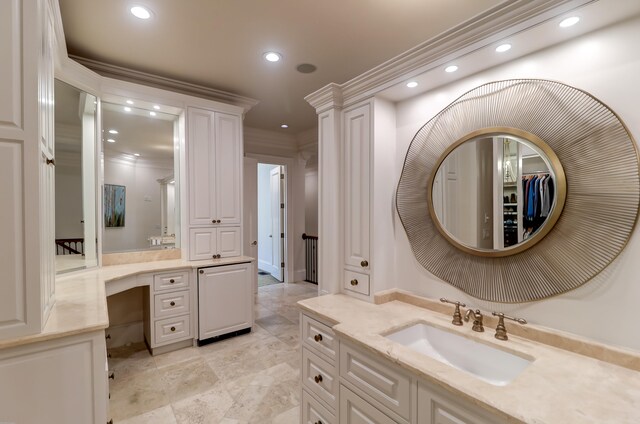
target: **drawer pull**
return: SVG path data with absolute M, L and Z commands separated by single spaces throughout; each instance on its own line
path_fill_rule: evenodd
M 361 267 L 366 268 L 364 267 L 368 267 L 369 264 L 367 260 L 363 260 L 362 262 L 361 260 Z
M 351 285 L 353 286 L 357 286 L 358 284 L 358 280 L 356 279 L 352 279 L 350 282 Z
M 111 339 L 111 335 L 110 334 L 106 334 L 105 338 L 106 340 L 110 340 Z
M 323 381 L 322 375 L 318 375 L 314 377 L 315 382 L 319 384 L 319 383 Z
M 170 304 L 170 306 L 173 306 L 171 307 L 175 306 L 175 301 L 171 301 Z
M 322 421 L 319 420 L 315 423 L 313 424 L 323 424 Z
M 113 424 L 113 419 L 111 419 L 106 423 L 109 424 Z
M 173 326 L 169 329 L 173 332 L 177 331 L 176 330 L 175 326 Z
M 323 338 L 321 334 L 318 334 L 314 336 L 314 340 L 317 342 L 319 342 L 323 340 Z
M 169 281 L 171 284 L 175 283 L 175 280 L 174 279 L 170 279 Z
M 108 377 L 110 379 L 115 380 L 115 373 L 113 372 L 111 372 Z

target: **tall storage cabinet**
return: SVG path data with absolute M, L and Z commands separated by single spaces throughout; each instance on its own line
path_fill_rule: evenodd
M 188 180 L 189 186 L 189 260 L 210 259 L 214 257 L 232 256 L 241 254 L 241 166 L 243 153 L 241 119 L 240 115 L 189 107 L 187 115 Z M 226 234 L 237 234 L 237 237 L 227 237 Z M 218 251 L 222 244 L 224 252 Z
M 54 182 L 53 79 L 53 23 L 48 1 L 0 1 L 0 54 L 3 59 L 0 65 L 0 91 L 2 95 L 0 102 L 0 194 L 6 205 L 0 213 L 0 231 L 2 235 L 3 253 L 0 257 L 0 267 L 3 271 L 3 282 L 0 286 L 0 339 L 38 333 L 45 324 L 54 301 L 55 282 L 54 255 L 54 203 L 53 190 Z

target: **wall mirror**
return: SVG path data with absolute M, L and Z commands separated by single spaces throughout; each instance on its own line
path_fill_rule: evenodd
M 55 84 L 55 231 L 56 271 L 60 273 L 90 267 L 97 266 L 97 257 L 96 172 L 96 116 L 97 102 L 94 96 L 56 79 Z
M 467 92 L 430 119 L 415 135 L 408 149 L 396 193 L 396 208 L 417 262 L 433 275 L 474 297 L 494 302 L 517 303 L 548 298 L 576 288 L 587 282 L 609 265 L 625 247 L 636 223 L 640 198 L 640 171 L 636 144 L 625 125 L 613 111 L 589 93 L 559 82 L 533 79 L 517 79 L 486 83 Z M 540 190 L 540 182 L 553 182 L 547 189 L 548 200 Z
M 476 131 L 453 144 L 445 152 L 436 166 L 431 185 L 431 217 L 442 235 L 459 248 L 469 253 L 485 256 L 505 256 L 523 251 L 540 241 L 553 227 L 561 213 L 566 195 L 566 182 L 564 172 L 558 158 L 550 147 L 532 134 L 526 134 L 522 131 L 495 128 Z
M 102 102 L 103 138 L 103 234 L 102 252 L 107 253 L 180 248 L 180 214 L 179 201 L 180 195 L 178 141 L 178 116 L 164 111 L 169 108 L 159 105 L 150 105 L 147 109 L 131 105 Z

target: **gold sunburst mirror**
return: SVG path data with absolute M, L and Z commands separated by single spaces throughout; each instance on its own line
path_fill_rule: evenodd
M 640 183 L 637 147 L 627 128 L 613 111 L 588 93 L 561 83 L 545 80 L 522 79 L 492 82 L 473 89 L 449 105 L 420 129 L 409 146 L 396 195 L 396 207 L 416 258 L 428 271 L 472 296 L 485 300 L 510 303 L 538 300 L 571 290 L 583 284 L 604 269 L 624 248 L 635 225 L 640 197 Z

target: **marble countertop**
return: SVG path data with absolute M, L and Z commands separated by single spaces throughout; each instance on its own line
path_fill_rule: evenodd
M 508 422 L 520 422 L 536 424 L 549 423 L 599 423 L 640 423 L 640 372 L 513 335 L 506 342 L 495 340 L 493 328 L 481 333 L 473 332 L 469 324 L 459 327 L 451 325 L 451 316 L 396 300 L 377 305 L 364 302 L 338 293 L 305 300 L 298 303 L 302 310 L 309 312 L 334 325 L 333 330 L 343 338 L 398 365 L 414 375 L 488 411 Z M 494 386 L 464 372 L 391 341 L 381 336 L 419 322 L 423 322 L 503 350 L 534 358 L 534 362 L 506 386 Z M 507 323 L 507 329 L 514 326 Z
M 194 269 L 204 267 L 227 265 L 250 262 L 255 259 L 245 256 L 228 258 L 214 259 L 200 261 L 189 261 L 181 259 L 108 266 L 56 277 L 56 300 L 43 331 L 37 334 L 3 340 L 0 340 L 0 349 L 28 344 L 104 329 L 109 326 L 107 304 L 106 286 L 109 282 L 124 278 L 142 274 L 168 271 L 180 269 Z

